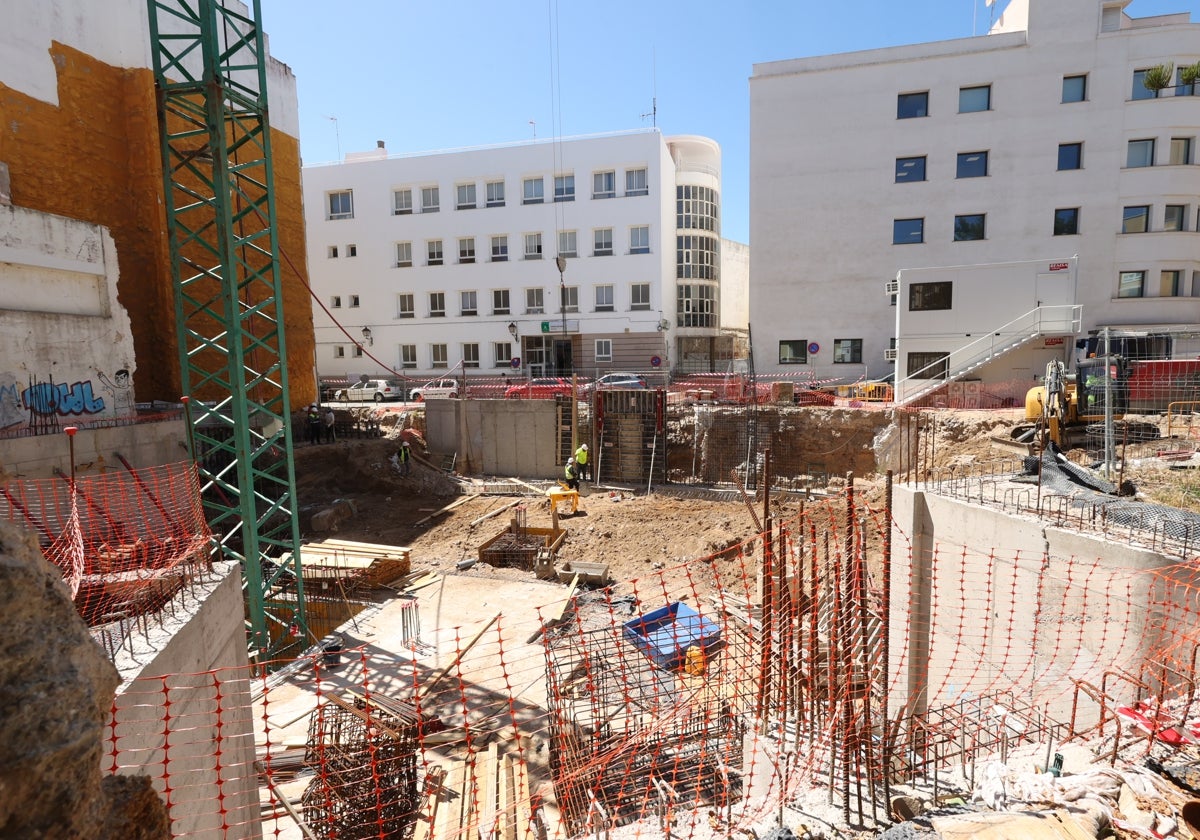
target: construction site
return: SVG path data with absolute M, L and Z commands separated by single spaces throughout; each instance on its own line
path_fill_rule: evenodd
M 501 380 L 464 375 L 459 394 L 418 404 L 333 404 L 324 441 L 300 433 L 324 390 L 314 368 L 311 307 L 298 244 L 298 148 L 290 121 L 295 79 L 267 53 L 258 4 L 123 0 L 108 10 L 116 31 L 144 25 L 147 67 L 121 66 L 81 32 L 55 32 L 41 78 L 0 86 L 0 281 L 18 304 L 0 310 L 0 614 L 11 644 L 0 673 L 5 712 L 0 837 L 531 840 L 654 838 L 1200 838 L 1200 412 L 1200 324 L 1135 335 L 1107 329 L 1038 347 L 1054 357 L 1035 377 L 972 379 L 973 366 L 947 372 L 902 399 L 888 382 L 824 383 L 752 372 L 662 378 L 647 386 L 504 400 Z M 125 167 L 54 166 L 80 146 L 82 124 L 107 126 L 93 141 Z M 111 208 L 112 190 L 154 195 L 157 201 Z M 576 488 L 564 468 L 584 451 L 588 474 Z M 268 87 L 286 103 L 266 121 Z

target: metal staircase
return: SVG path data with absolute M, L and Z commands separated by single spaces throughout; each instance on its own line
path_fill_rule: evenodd
M 895 385 L 896 406 L 909 405 L 944 387 L 950 382 L 966 376 L 1005 355 L 1046 334 L 1078 334 L 1081 329 L 1082 305 L 1057 305 L 1037 307 L 979 338 L 951 351 L 946 359 L 941 359 L 897 381 Z

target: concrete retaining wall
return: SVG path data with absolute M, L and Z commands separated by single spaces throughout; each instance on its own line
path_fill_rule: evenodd
M 915 712 L 986 692 L 1013 690 L 1017 697 L 1039 707 L 1048 706 L 1052 718 L 1068 720 L 1075 679 L 1099 686 L 1105 670 L 1117 666 L 1134 673 L 1149 658 L 1179 649 L 1194 623 L 1194 604 L 1174 604 L 1170 592 L 1195 592 L 1200 573 L 1151 550 L 1113 542 L 906 487 L 896 487 L 894 498 L 894 553 L 890 655 L 894 685 L 901 688 L 890 698 L 893 710 L 908 702 Z M 1082 712 L 1095 708 L 1084 702 Z
M 183 418 L 108 428 L 82 429 L 75 435 L 75 459 L 77 475 L 92 475 L 115 469 L 125 469 L 114 455 L 118 452 L 135 467 L 141 468 L 187 460 L 186 433 Z M 56 467 L 65 474 L 70 474 L 70 446 L 66 433 L 0 439 L 0 467 L 17 477 L 29 479 L 53 477 Z
M 457 453 L 457 470 L 467 474 L 501 475 L 527 478 L 558 478 L 563 470 L 557 461 L 558 410 L 554 400 L 462 400 L 436 399 L 426 402 L 426 438 L 431 451 L 439 453 Z

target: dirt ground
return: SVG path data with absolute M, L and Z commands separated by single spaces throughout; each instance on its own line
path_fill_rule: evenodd
M 455 568 L 459 562 L 477 557 L 477 546 L 504 529 L 517 508 L 473 525 L 476 519 L 515 500 L 510 496 L 480 496 L 443 513 L 436 512 L 457 499 L 458 487 L 454 479 L 435 468 L 415 460 L 411 475 L 403 478 L 389 460 L 398 445 L 393 438 L 375 438 L 297 447 L 295 457 L 302 534 L 313 539 L 335 538 L 410 546 L 414 571 L 442 571 L 481 577 L 524 578 L 532 573 L 477 564 L 464 572 Z M 704 568 L 693 563 L 691 580 L 681 565 L 719 553 L 756 533 L 757 528 L 743 502 L 720 502 L 621 492 L 614 495 L 585 485 L 580 513 L 560 519 L 569 534 L 559 554 L 559 562 L 578 560 L 608 564 L 619 594 L 629 590 L 631 581 L 662 578 L 672 597 L 684 595 L 698 582 L 703 590 Z M 995 444 L 992 438 L 1006 438 L 1018 416 L 1013 412 L 944 411 L 931 414 L 932 436 L 923 446 L 922 457 L 937 468 L 964 468 L 1004 459 L 1013 462 L 1021 453 Z M 1196 482 L 1154 455 L 1163 447 L 1150 444 L 1130 454 L 1127 473 L 1147 498 L 1170 504 L 1188 497 L 1178 489 Z M 357 513 L 340 524 L 336 533 L 313 533 L 310 515 L 339 499 L 351 500 Z M 883 505 L 883 477 L 877 473 L 855 479 L 859 501 L 877 508 Z M 527 526 L 550 527 L 548 505 L 534 496 L 523 501 Z M 776 506 L 776 516 L 785 518 L 798 510 L 799 500 L 793 497 Z M 735 559 L 715 559 L 715 570 L 733 572 Z

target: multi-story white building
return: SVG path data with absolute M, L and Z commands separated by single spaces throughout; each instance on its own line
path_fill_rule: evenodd
M 1200 60 L 1200 29 L 1185 13 L 1133 20 L 1123 12 L 1129 0 L 1009 0 L 988 36 L 756 65 L 751 81 L 751 239 L 755 248 L 750 317 L 759 370 L 810 372 L 819 377 L 906 376 L 946 349 L 910 341 L 893 365 L 898 309 L 921 311 L 920 334 L 977 341 L 982 320 L 998 328 L 1043 303 L 1033 286 L 1009 297 L 948 288 L 959 280 L 981 282 L 988 272 L 944 275 L 945 294 L 897 294 L 899 270 L 1039 261 L 1056 265 L 1078 254 L 1074 299 L 1082 308 L 1082 332 L 1104 325 L 1130 327 L 1200 322 L 1200 169 L 1196 159 L 1200 90 L 1180 82 L 1179 70 Z M 1171 62 L 1175 84 L 1155 93 L 1142 83 L 1148 69 Z M 1060 349 L 1073 343 L 1059 338 L 1044 345 Z
M 715 141 L 693 136 L 665 138 L 655 129 L 592 136 L 542 140 L 415 155 L 389 155 L 383 145 L 371 152 L 347 155 L 345 162 L 305 167 L 303 175 L 311 284 L 322 305 L 314 313 L 320 375 L 356 375 L 381 371 L 370 355 L 401 373 L 418 378 L 462 365 L 467 373 L 593 374 L 616 369 L 667 371 L 684 359 L 705 369 L 733 343 L 720 337 L 720 151 Z

